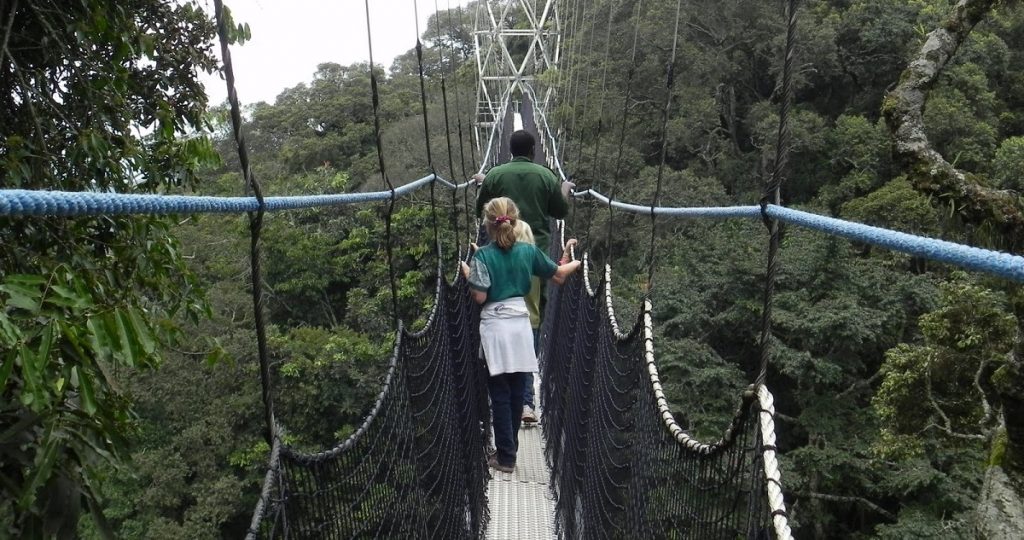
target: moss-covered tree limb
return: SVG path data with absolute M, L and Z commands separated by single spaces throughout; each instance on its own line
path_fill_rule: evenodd
M 959 0 L 943 25 L 929 33 L 925 42 L 903 73 L 898 84 L 885 98 L 882 112 L 893 137 L 893 147 L 895 158 L 904 164 L 913 185 L 919 191 L 954 205 L 957 217 L 968 225 L 983 225 L 993 232 L 994 239 L 1002 248 L 1017 249 L 1024 236 L 1024 206 L 1016 192 L 989 188 L 977 176 L 957 169 L 930 145 L 925 128 L 923 115 L 929 91 L 938 79 L 942 71 L 974 28 L 1001 0 Z

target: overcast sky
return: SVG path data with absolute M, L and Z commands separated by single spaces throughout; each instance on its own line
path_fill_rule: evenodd
M 369 59 L 364 0 L 226 0 L 236 21 L 248 23 L 253 38 L 242 46 L 233 46 L 231 50 L 238 94 L 243 105 L 263 101 L 271 103 L 282 90 L 310 80 L 318 64 L 325 62 L 334 62 L 345 65 Z M 414 47 L 416 38 L 414 6 L 418 4 L 420 33 L 425 31 L 427 18 L 434 13 L 435 0 L 369 0 L 375 63 L 389 67 L 393 58 Z M 227 93 L 224 81 L 216 74 L 202 78 L 213 105 L 225 101 Z M 468 0 L 436 0 L 437 7 L 442 10 L 466 4 Z

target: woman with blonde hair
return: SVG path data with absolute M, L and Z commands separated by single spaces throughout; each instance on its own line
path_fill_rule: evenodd
M 492 416 L 496 453 L 488 462 L 491 467 L 502 472 L 514 472 L 526 375 L 538 370 L 529 313 L 524 296 L 530 293 L 532 276 L 553 280 L 557 285 L 578 268 L 580 262 L 574 261 L 559 266 L 534 245 L 516 240 L 516 228 L 520 213 L 511 199 L 501 197 L 490 200 L 484 208 L 485 226 L 492 242 L 476 251 L 469 264 L 463 263 L 463 271 L 468 280 L 471 293 L 475 301 L 482 304 L 480 326 L 481 344 L 489 372 L 488 389 L 491 398 Z

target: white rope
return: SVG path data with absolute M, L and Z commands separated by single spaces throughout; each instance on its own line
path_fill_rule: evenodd
M 594 298 L 596 294 L 591 285 L 590 277 L 589 258 L 589 252 L 584 252 L 582 261 L 581 270 L 582 268 L 584 282 L 587 294 L 590 298 Z
M 653 213 L 657 215 L 698 218 L 729 218 L 742 217 L 751 218 L 760 217 L 761 207 L 754 205 L 746 206 L 714 207 L 654 207 Z M 610 205 L 615 208 L 635 214 L 648 215 L 652 214 L 652 207 L 648 205 L 641 205 L 612 200 L 608 197 L 592 189 L 573 192 L 572 197 L 579 198 L 591 197 L 605 205 Z
M 621 333 L 620 327 L 618 323 L 614 308 L 611 283 L 611 264 L 605 264 L 605 287 L 606 307 L 609 320 L 616 338 L 620 340 L 624 339 L 628 336 Z
M 560 219 L 556 221 L 556 226 L 558 230 L 559 234 L 559 242 L 562 247 L 563 245 L 563 251 L 565 244 L 565 221 Z M 569 255 L 574 261 L 575 257 L 574 249 L 570 247 L 570 251 Z
M 439 176 L 435 176 L 435 180 L 447 187 L 457 191 L 468 187 L 475 183 L 473 180 L 468 180 L 465 182 L 458 184 L 452 182 Z
M 774 398 L 765 385 L 758 385 L 757 394 L 760 406 L 760 414 L 759 412 L 763 452 L 763 462 L 769 505 L 772 515 L 777 540 L 792 540 L 792 534 L 788 521 L 781 482 L 781 475 L 777 458 L 776 442 L 774 422 Z
M 655 363 L 652 307 L 650 299 L 645 299 L 643 308 L 645 357 L 651 389 L 655 397 L 658 412 L 666 429 L 675 440 L 689 450 L 706 455 L 712 453 L 718 445 L 702 443 L 692 437 L 678 425 L 670 409 L 661 384 L 658 370 Z

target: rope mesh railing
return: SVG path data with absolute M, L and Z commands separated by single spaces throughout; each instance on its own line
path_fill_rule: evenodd
M 790 538 L 784 515 L 777 515 L 768 495 L 771 478 L 778 484 L 778 468 L 774 458 L 774 434 L 762 435 L 762 426 L 770 426 L 774 410 L 763 411 L 761 395 L 771 402 L 766 388 L 746 392 L 730 426 L 721 440 L 709 445 L 693 439 L 675 421 L 662 390 L 654 358 L 651 304 L 646 301 L 631 331 L 621 332 L 611 304 L 610 268 L 606 266 L 605 277 L 595 294 L 588 292 L 584 271 L 571 276 L 564 286 L 552 290 L 546 314 L 544 334 L 552 337 L 545 343 L 542 392 L 545 406 L 544 430 L 556 504 L 556 529 L 562 538 L 692 538 L 697 539 Z M 765 466 L 765 455 L 773 460 L 771 472 Z
M 452 286 L 439 277 L 435 306 L 426 327 L 418 333 L 400 329 L 386 379 L 374 408 L 359 429 L 343 443 L 325 452 L 306 454 L 275 440 L 271 463 L 248 538 L 384 538 L 403 537 L 474 538 L 482 536 L 488 520 L 486 485 L 489 478 L 485 463 L 483 422 L 488 414 L 483 380 L 485 368 L 477 360 L 478 336 L 473 330 L 479 316 L 467 293 L 465 279 L 459 278 Z

